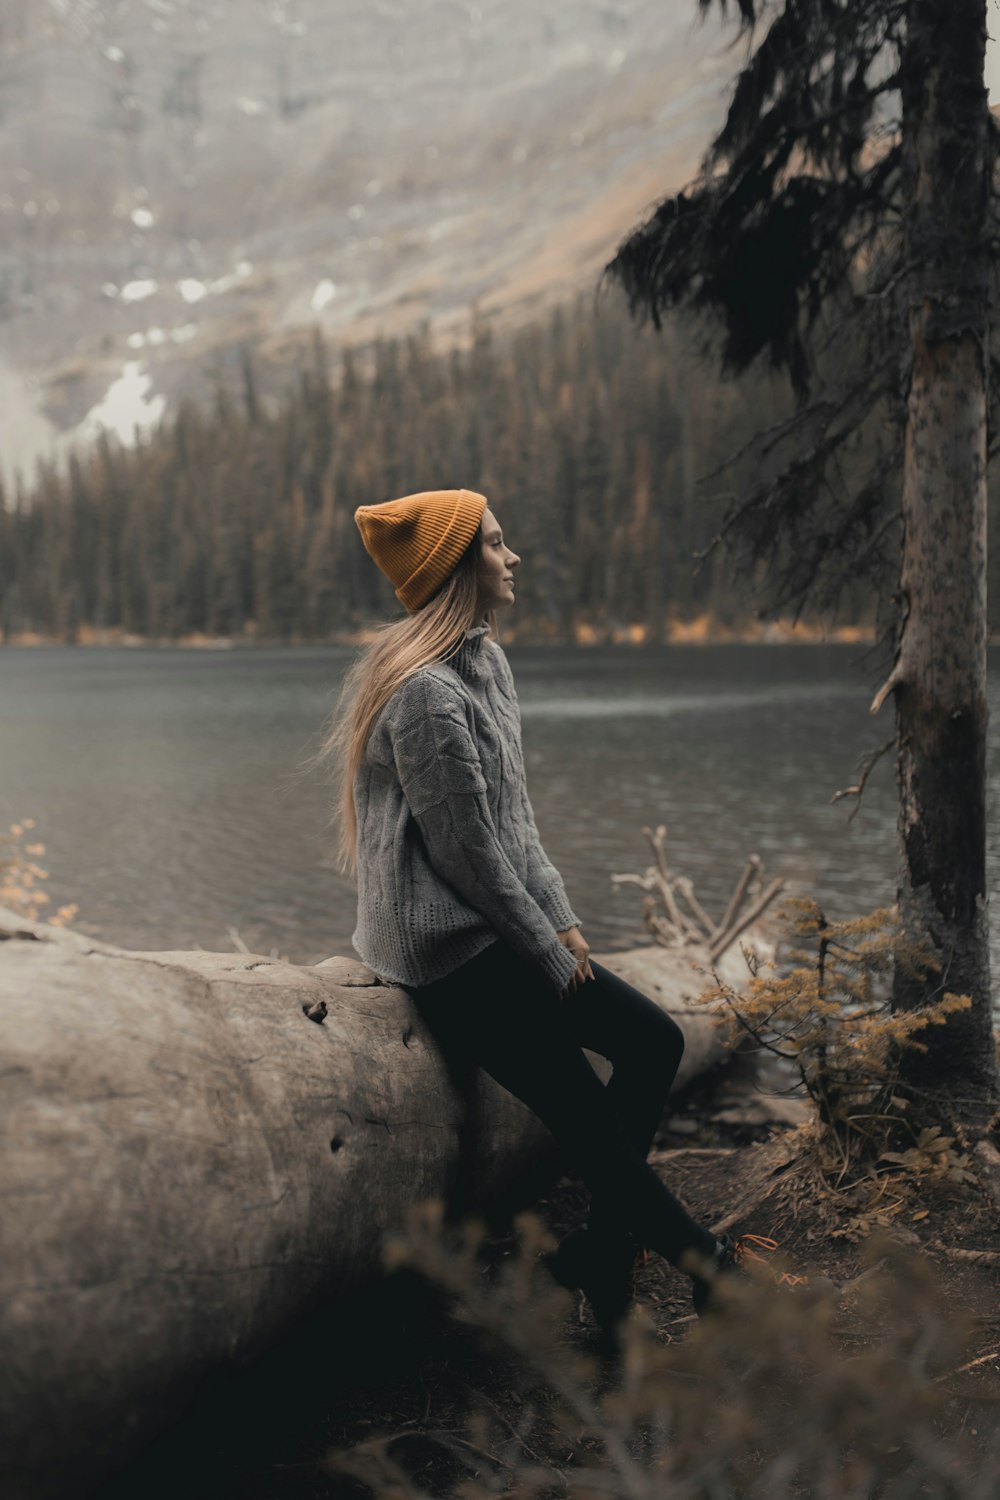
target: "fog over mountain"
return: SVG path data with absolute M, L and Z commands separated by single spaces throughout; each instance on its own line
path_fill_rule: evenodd
M 472 304 L 502 320 L 521 319 L 593 282 L 617 244 L 658 198 L 687 179 L 724 107 L 726 86 L 744 54 L 714 18 L 700 25 L 694 0 L 166 0 L 3 0 L 0 4 L 0 408 L 0 460 L 8 473 L 60 434 L 93 432 L 99 420 L 130 433 L 132 418 L 169 411 L 181 391 L 210 390 L 212 370 L 230 367 L 242 342 L 258 347 L 277 383 L 315 324 L 353 342 L 405 331 L 426 316 L 443 341 L 463 333 Z

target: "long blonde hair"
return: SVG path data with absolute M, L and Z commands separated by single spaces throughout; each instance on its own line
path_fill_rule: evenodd
M 373 726 L 389 698 L 408 677 L 433 660 L 446 660 L 458 651 L 469 628 L 485 621 L 489 639 L 498 639 L 496 610 L 482 611 L 478 604 L 482 531 L 480 527 L 450 575 L 431 600 L 410 616 L 374 626 L 374 636 L 348 669 L 337 700 L 325 723 L 320 748 L 304 762 L 303 770 L 334 766 L 329 776 L 336 788 L 327 825 L 338 827 L 336 862 L 341 873 L 357 876 L 357 821 L 352 788 Z

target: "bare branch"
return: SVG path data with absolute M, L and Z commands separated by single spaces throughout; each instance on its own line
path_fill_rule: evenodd
M 786 885 L 782 878 L 775 878 L 754 904 L 728 929 L 724 930 L 712 941 L 709 951 L 713 960 L 718 958 L 733 941 L 755 921 L 772 902 Z
M 860 806 L 867 780 L 878 761 L 898 743 L 896 734 L 875 750 L 868 752 L 859 760 L 858 765 L 860 774 L 859 781 L 854 785 L 835 791 L 830 800 L 832 805 L 847 796 L 856 796 L 858 800 L 848 818 L 848 824 L 852 821 Z
M 704 931 L 703 936 L 710 939 L 717 931 L 718 927 L 707 914 L 695 895 L 692 882 L 688 877 L 679 876 L 675 878 L 675 886 L 687 902 L 695 916 L 702 925 Z
M 663 845 L 667 835 L 667 826 L 661 823 L 654 832 L 648 827 L 644 827 L 643 832 L 653 849 L 657 864 L 654 878 L 660 891 L 670 920 L 678 932 L 694 942 L 703 942 L 703 936 L 689 919 L 682 913 L 675 900 L 672 887 L 672 881 L 667 864 Z
M 877 714 L 888 696 L 903 679 L 903 674 L 900 660 L 897 659 L 890 675 L 877 693 L 870 707 L 870 713 L 873 715 Z
M 755 872 L 761 876 L 763 872 L 763 863 L 758 854 L 752 854 L 748 859 L 744 869 L 731 896 L 725 912 L 716 930 L 716 935 L 727 930 L 732 924 L 745 898 L 747 890 Z

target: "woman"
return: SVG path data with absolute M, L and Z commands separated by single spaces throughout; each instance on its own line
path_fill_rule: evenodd
M 550 1257 L 550 1269 L 563 1284 L 583 1287 L 601 1327 L 610 1334 L 631 1301 L 634 1265 L 641 1246 L 651 1248 L 691 1274 L 696 1309 L 703 1310 L 715 1275 L 736 1265 L 741 1247 L 728 1236 L 722 1242 L 693 1219 L 645 1161 L 683 1050 L 683 1033 L 656 1005 L 594 960 L 559 875 L 543 851 L 526 788 L 518 703 L 508 660 L 496 637 L 496 611 L 513 607 L 519 561 L 483 495 L 461 489 L 417 493 L 355 511 L 367 552 L 393 584 L 409 617 L 383 625 L 347 675 L 331 741 L 342 749 L 341 866 L 358 874 L 358 919 L 352 945 L 375 973 L 408 989 L 435 1035 L 460 1049 L 538 1114 L 591 1191 L 591 1219 Z M 603 1086 L 584 1055 L 585 1046 L 605 1056 L 614 1065 L 611 1081 Z

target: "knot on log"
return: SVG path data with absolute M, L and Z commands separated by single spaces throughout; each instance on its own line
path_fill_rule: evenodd
M 302 1008 L 306 1017 L 317 1024 L 322 1024 L 328 1013 L 328 1009 L 325 1000 L 321 999 L 311 1004 L 305 1004 Z

